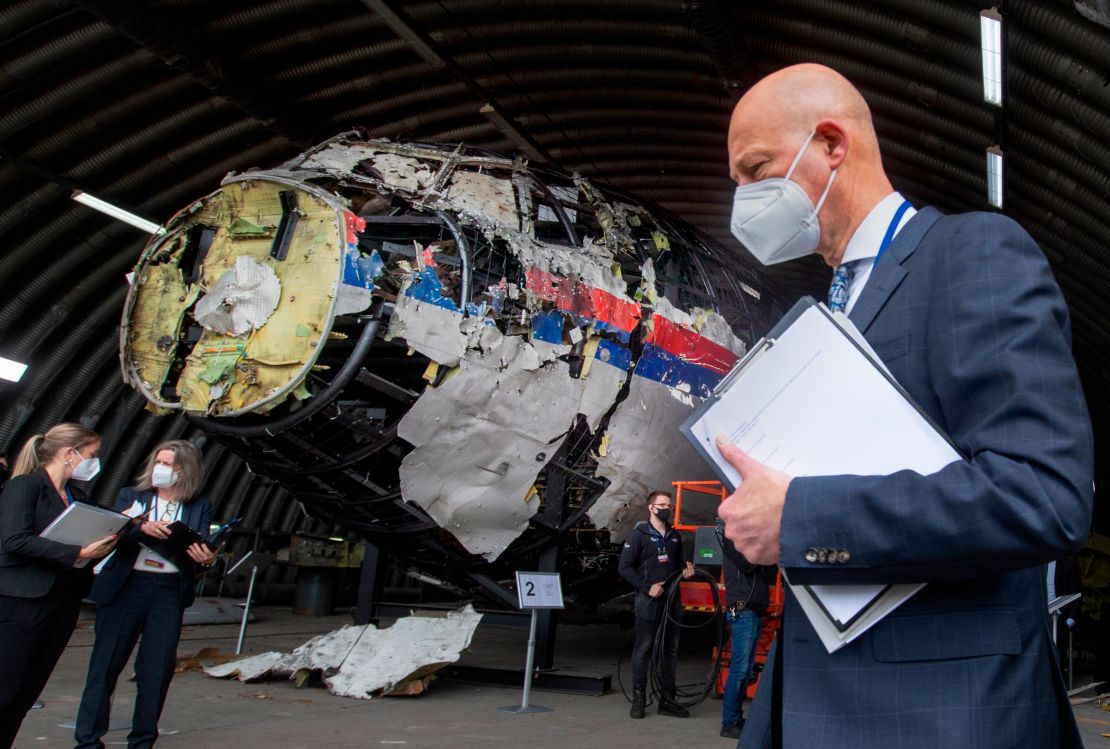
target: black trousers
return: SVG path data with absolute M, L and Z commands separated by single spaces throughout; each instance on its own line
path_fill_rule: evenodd
M 664 616 L 665 600 L 653 599 L 642 593 L 637 593 L 635 604 L 634 644 L 632 658 L 633 684 L 634 688 L 645 689 L 657 632 Z M 672 698 L 676 688 L 675 679 L 682 612 L 680 602 L 676 599 L 671 611 L 671 619 L 667 627 L 661 667 L 661 688 L 664 695 Z
M 109 728 L 111 697 L 119 677 L 138 641 L 138 654 L 134 664 L 137 682 L 137 693 L 132 720 L 132 729 L 127 739 L 129 749 L 149 749 L 158 738 L 158 723 L 173 676 L 183 614 L 179 573 L 169 574 L 133 571 L 113 602 L 98 609 L 95 627 L 95 639 L 85 686 L 77 716 L 75 738 L 78 749 L 103 749 L 102 738 Z
M 10 749 L 19 731 L 23 719 L 45 686 L 72 633 L 80 612 L 81 599 L 87 583 L 70 575 L 59 574 L 51 591 L 41 598 L 24 598 L 0 596 L 0 704 L 0 749 Z

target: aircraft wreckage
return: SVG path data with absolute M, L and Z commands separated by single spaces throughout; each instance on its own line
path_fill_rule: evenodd
M 781 312 L 780 300 L 744 259 L 720 249 L 687 225 L 655 207 L 582 178 L 530 166 L 481 149 L 363 139 L 354 132 L 337 136 L 275 169 L 230 174 L 218 190 L 181 210 L 143 252 L 125 306 L 120 340 L 123 377 L 161 412 L 182 411 L 245 458 L 251 470 L 282 483 L 312 514 L 338 522 L 440 580 L 473 589 L 475 580 L 504 579 L 558 542 L 568 593 L 588 602 L 609 593 L 619 541 L 639 516 L 646 491 L 678 481 L 713 477 L 675 428 Z M 709 520 L 714 508 L 683 508 Z

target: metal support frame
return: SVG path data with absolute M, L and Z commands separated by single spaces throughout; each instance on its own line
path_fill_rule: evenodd
M 376 623 L 379 615 L 377 610 L 383 588 L 381 574 L 383 566 L 380 549 L 377 545 L 370 542 L 365 542 L 363 559 L 354 617 L 354 625 L 364 625 L 372 622 Z
M 533 637 L 536 641 L 537 649 L 536 666 L 542 670 L 548 670 L 553 668 L 557 629 L 557 610 L 549 609 L 533 610 L 533 630 L 537 630 L 536 621 L 538 617 L 538 631 L 533 631 Z M 538 572 L 559 572 L 562 560 L 564 543 L 561 538 L 541 553 L 539 559 Z M 560 505 L 562 497 L 560 492 Z

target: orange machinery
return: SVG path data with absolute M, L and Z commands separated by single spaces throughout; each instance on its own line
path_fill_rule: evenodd
M 781 570 L 770 590 L 770 602 L 766 613 L 762 618 L 760 632 L 756 647 L 755 662 L 752 679 L 748 683 L 747 696 L 753 698 L 762 672 L 781 621 L 784 600 Z M 699 526 L 681 523 L 684 494 L 690 492 L 715 496 L 722 503 L 727 497 L 727 491 L 721 483 L 716 481 L 678 481 L 672 483 L 675 488 L 674 509 L 674 528 L 681 531 L 695 532 Z M 714 611 L 714 601 L 711 588 L 706 582 L 680 582 L 680 591 L 683 608 L 687 611 L 706 612 Z M 721 697 L 727 679 L 731 654 L 731 638 L 726 638 L 723 647 L 721 666 L 716 685 L 716 694 Z M 721 579 L 717 584 L 722 605 L 725 597 L 722 566 Z M 711 656 L 716 659 L 718 650 L 715 646 Z

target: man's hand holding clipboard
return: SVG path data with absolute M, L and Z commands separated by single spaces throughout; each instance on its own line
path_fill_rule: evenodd
M 756 565 L 771 565 L 779 563 L 781 522 L 787 491 L 793 477 L 769 467 L 752 458 L 733 444 L 723 434 L 716 437 L 716 446 L 722 455 L 741 475 L 743 482 L 719 507 L 718 514 L 725 524 L 726 535 L 746 559 Z

